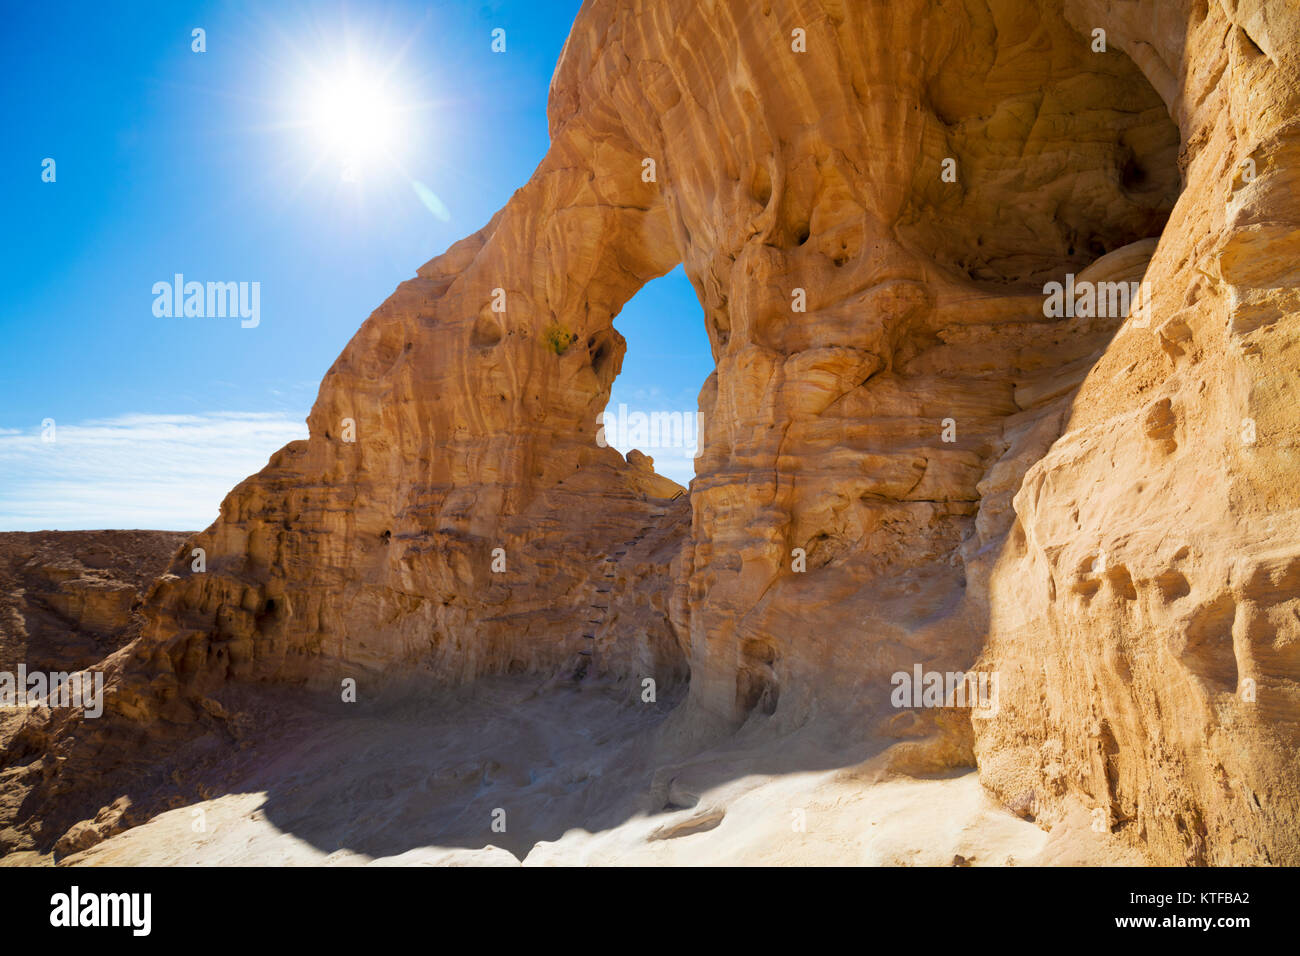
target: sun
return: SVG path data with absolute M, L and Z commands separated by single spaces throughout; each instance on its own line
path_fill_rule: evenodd
M 399 93 L 388 85 L 382 76 L 350 66 L 336 74 L 318 77 L 310 96 L 308 121 L 323 149 L 344 166 L 367 166 L 392 155 L 398 143 L 402 107 Z

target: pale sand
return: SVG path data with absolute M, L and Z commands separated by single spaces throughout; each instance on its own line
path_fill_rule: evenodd
M 987 797 L 972 769 L 937 778 L 918 778 L 888 772 L 889 752 L 828 753 L 810 728 L 776 738 L 760 720 L 685 759 L 665 760 L 665 753 L 688 753 L 670 703 L 642 704 L 631 687 L 537 688 L 536 681 L 502 678 L 439 697 L 368 708 L 343 704 L 303 709 L 269 738 L 254 742 L 219 795 L 166 812 L 63 862 L 84 865 L 515 865 L 707 865 L 728 864 L 951 865 L 957 856 L 974 865 L 1117 864 L 1142 862 L 1109 835 L 1092 833 L 1082 810 L 1050 834 L 1002 809 Z M 506 833 L 490 829 L 496 807 L 506 811 Z M 201 810 L 205 832 L 194 831 Z

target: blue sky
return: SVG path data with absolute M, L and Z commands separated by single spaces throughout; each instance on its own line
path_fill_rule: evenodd
M 0 259 L 0 333 L 0 530 L 138 527 L 197 530 L 212 522 L 225 491 L 262 466 L 277 447 L 300 436 L 321 377 L 368 314 L 418 266 L 482 224 L 526 181 L 547 148 L 547 87 L 579 2 L 190 3 L 160 2 L 8 4 L 0 37 L 2 73 L 0 175 L 6 253 Z M 638 410 L 692 411 L 711 363 L 699 305 L 680 268 L 643 290 L 615 321 L 630 348 L 612 400 Z M 178 273 L 197 281 L 258 281 L 260 324 L 242 329 L 240 319 L 155 317 L 153 285 Z M 382 87 L 389 133 L 387 151 L 357 160 L 341 155 L 347 135 L 316 106 L 344 77 L 366 90 Z M 689 454 L 650 449 L 662 472 L 684 483 L 693 475 Z M 492 52 L 492 30 L 505 29 L 505 53 Z M 195 28 L 204 30 L 205 53 L 192 51 Z M 54 159 L 54 182 L 42 181 L 45 158 Z

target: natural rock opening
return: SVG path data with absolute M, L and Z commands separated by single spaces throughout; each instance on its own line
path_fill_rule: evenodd
M 678 268 L 646 284 L 624 305 L 614 320 L 614 328 L 593 337 L 593 347 L 602 355 L 613 350 L 609 340 L 613 335 L 622 338 L 622 359 L 603 413 L 604 431 L 598 438 L 628 455 L 633 449 L 653 459 L 655 472 L 686 489 L 695 476 L 695 461 L 702 442 L 699 399 L 700 387 L 716 369 L 696 293 L 682 270 Z

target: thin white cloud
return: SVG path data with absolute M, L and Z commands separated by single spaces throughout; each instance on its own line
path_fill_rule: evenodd
M 131 415 L 66 424 L 55 422 L 53 442 L 43 440 L 41 429 L 0 431 L 0 530 L 63 530 L 117 528 L 201 530 L 217 517 L 221 500 L 240 481 L 263 468 L 271 454 L 290 441 L 308 437 L 304 419 L 282 413 L 219 412 L 199 415 Z

